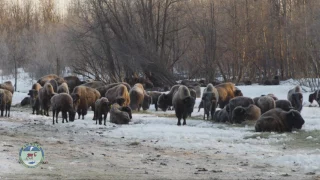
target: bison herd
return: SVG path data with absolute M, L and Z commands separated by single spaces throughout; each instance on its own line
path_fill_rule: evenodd
M 110 114 L 110 122 L 117 124 L 128 124 L 132 118 L 132 110 L 145 110 L 149 109 L 150 105 L 154 103 L 156 111 L 160 109 L 163 111 L 173 109 L 178 120 L 177 125 L 181 125 L 181 120 L 183 120 L 182 125 L 186 125 L 186 119 L 192 114 L 195 104 L 196 98 L 201 96 L 201 91 L 200 86 L 188 86 L 181 84 L 172 86 L 168 93 L 153 91 L 146 91 L 141 83 L 137 83 L 132 86 L 125 82 L 106 84 L 100 81 L 85 82 L 81 81 L 75 76 L 68 76 L 63 78 L 53 74 L 49 74 L 39 79 L 28 92 L 29 97 L 24 99 L 21 104 L 30 104 L 32 108 L 32 114 L 43 115 L 49 116 L 49 109 L 52 109 L 53 124 L 58 123 L 58 116 L 61 111 L 62 115 L 62 123 L 75 120 L 76 114 L 78 114 L 78 119 L 86 117 L 89 108 L 94 111 L 93 120 L 102 125 L 102 119 L 105 126 L 106 124 L 107 115 Z M 203 119 L 211 120 L 215 122 L 243 123 L 245 121 L 251 121 L 255 122 L 255 130 L 258 132 L 265 131 L 290 132 L 294 128 L 301 129 L 304 121 L 300 114 L 302 107 L 303 97 L 300 86 L 296 86 L 288 92 L 287 100 L 280 100 L 273 94 L 262 95 L 253 99 L 248 97 L 243 96 L 242 92 L 232 83 L 224 83 L 213 86 L 210 82 L 203 91 L 199 110 L 204 107 L 204 112 Z M 2 117 L 5 109 L 5 116 L 10 116 L 10 110 L 14 89 L 12 83 L 9 81 L 0 85 L 0 108 Z M 317 91 L 309 95 L 310 104 L 314 100 L 320 102 L 320 92 Z M 221 110 L 215 110 L 218 106 Z

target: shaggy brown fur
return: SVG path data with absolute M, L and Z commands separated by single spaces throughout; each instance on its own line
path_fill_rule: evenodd
M 227 110 L 229 114 L 230 119 L 230 123 L 234 123 L 233 120 L 233 115 L 232 117 L 233 111 L 234 109 L 239 106 L 242 107 L 247 107 L 252 104 L 254 104 L 253 100 L 251 98 L 247 97 L 244 97 L 240 96 L 238 97 L 232 98 L 229 103 L 229 108 L 227 108 Z
M 256 132 L 272 131 L 279 132 L 291 132 L 293 128 L 301 129 L 305 121 L 304 120 L 301 116 L 299 112 L 295 110 L 285 111 L 281 109 L 277 108 L 273 109 L 272 109 L 265 113 L 261 115 L 261 116 L 257 122 L 256 121 L 255 128 Z
M 142 84 L 138 83 L 136 84 L 135 84 L 132 88 L 129 93 L 130 97 L 130 103 L 129 105 L 132 110 L 136 110 L 140 111 L 140 109 L 142 106 L 144 102 L 144 100 L 145 92 Z
M 287 99 L 289 100 L 294 108 L 300 112 L 301 112 L 302 109 L 303 97 L 302 93 L 301 88 L 298 84 L 296 87 L 288 91 Z
M 247 120 L 251 121 L 255 121 L 259 119 L 261 115 L 261 111 L 260 108 L 253 104 L 252 104 L 247 107 L 243 107 L 239 106 L 234 109 L 232 113 L 232 122 L 239 123 L 241 123 Z
M 130 120 L 130 116 L 128 112 L 127 113 L 128 109 L 126 108 L 124 108 L 125 111 L 122 110 L 123 106 L 122 108 L 119 104 L 115 103 L 113 104 L 112 104 L 110 112 L 110 121 L 111 123 L 120 124 L 129 124 Z
M 257 106 L 261 109 L 261 114 L 262 114 L 270 110 L 270 109 L 274 109 L 276 107 L 275 102 L 275 100 L 270 96 L 263 96 L 259 98 L 257 102 Z
M 73 92 L 73 89 L 77 86 L 81 85 L 82 83 L 78 77 L 76 76 L 66 76 L 65 78 L 64 76 L 64 80 L 67 84 L 69 89 L 69 92 Z
M 129 93 L 126 86 L 122 84 L 120 84 L 111 88 L 106 92 L 105 97 L 109 100 L 111 104 L 116 103 L 116 100 L 121 97 L 122 98 L 125 100 L 124 104 L 122 105 L 127 106 L 130 104 L 130 98 Z
M 142 109 L 145 110 L 149 109 L 150 105 L 152 101 L 151 95 L 150 97 L 144 89 L 144 97 L 142 105 Z
M 11 81 L 7 81 L 1 84 L 0 85 L 0 89 L 5 89 L 9 91 L 13 94 L 14 94 L 14 87 Z
M 58 86 L 62 85 L 60 84 L 67 82 L 63 79 L 65 78 L 59 77 L 54 80 L 56 81 Z
M 290 111 L 291 109 L 295 109 L 294 108 L 291 103 L 290 101 L 286 100 L 277 100 L 276 102 L 275 100 L 276 106 L 276 108 L 279 108 L 285 111 Z
M 52 86 L 55 93 L 57 93 L 58 85 L 57 81 L 54 79 L 50 79 L 52 80 L 48 81 Z
M 181 85 L 173 85 L 168 94 L 163 93 L 163 94 L 159 96 L 158 101 L 157 103 L 159 108 L 164 111 L 166 111 L 171 105 L 172 107 L 172 100 L 173 96 L 177 91 L 180 86 Z
M 186 125 L 186 119 L 189 114 L 193 111 L 193 107 L 195 102 L 195 99 L 190 95 L 190 91 L 189 90 L 186 86 L 182 85 L 181 85 L 173 96 L 172 100 L 173 108 L 174 106 L 176 116 L 178 119 L 177 125 L 180 126 L 181 124 L 181 119 L 183 119 L 183 125 Z
M 32 90 L 34 90 L 39 91 L 41 87 L 42 89 L 42 86 L 38 83 L 36 83 L 32 85 Z
M 88 108 L 91 107 L 94 112 L 95 108 L 95 102 L 101 97 L 100 93 L 96 90 L 92 88 L 84 86 L 77 86 L 72 93 L 71 96 L 73 98 L 74 106 L 77 111 L 78 115 L 78 119 L 80 119 L 81 114 L 82 115 L 82 119 L 84 119 L 84 117 L 87 113 Z M 94 115 L 93 120 L 97 119 L 96 118 Z
M 84 84 L 80 85 L 83 86 L 88 87 L 96 89 L 105 85 L 102 81 L 94 81 L 92 82 L 88 82 Z
M 11 92 L 5 89 L 0 89 L 0 103 L 1 117 L 3 117 L 3 113 L 5 109 L 5 117 L 10 117 L 10 111 L 12 100 L 12 96 L 13 96 Z
M 157 91 L 151 91 L 147 92 L 149 96 L 150 96 L 152 100 L 151 99 L 151 104 L 154 104 L 155 106 L 156 111 L 158 111 L 158 104 L 157 104 L 159 97 L 162 93 Z
M 56 79 L 60 77 L 54 74 L 50 74 L 45 76 L 44 76 L 39 79 L 38 79 L 37 83 L 38 83 L 42 86 L 44 86 L 44 84 L 52 79 Z
M 52 85 L 50 83 L 46 83 L 39 91 L 39 95 L 38 96 L 41 109 L 41 114 L 44 115 L 49 116 L 50 100 L 55 93 L 54 92 Z
M 62 83 L 62 84 L 58 86 L 57 93 L 61 94 L 59 93 L 65 93 L 69 94 L 69 91 L 67 83 L 63 82 L 65 83 Z
M 235 91 L 237 90 L 234 84 L 232 83 L 223 83 L 216 86 L 214 87 L 218 90 L 219 96 L 219 98 L 218 103 L 220 108 L 222 109 L 229 103 L 230 99 L 234 98 L 235 96 Z
M 111 104 L 107 98 L 106 97 L 102 97 L 96 101 L 95 104 L 95 111 L 94 111 L 96 119 L 96 124 L 98 124 L 98 119 L 99 121 L 99 125 L 103 124 L 102 123 L 102 114 L 104 117 L 103 116 L 104 121 L 104 125 L 106 125 L 106 121 L 108 113 L 109 113 Z
M 58 123 L 58 115 L 61 110 L 62 114 L 62 122 L 63 124 L 65 119 L 67 123 L 68 122 L 67 115 L 68 112 L 69 116 L 69 121 L 74 121 L 75 115 L 75 110 L 73 106 L 73 100 L 71 96 L 69 94 L 65 93 L 60 93 L 62 94 L 57 94 L 52 97 L 51 100 L 51 104 L 53 116 L 53 124 L 55 124 L 55 116 L 56 118 L 56 123 Z
M 100 92 L 101 96 L 105 97 L 106 92 L 110 89 L 121 84 L 126 86 L 128 91 L 129 92 L 131 88 L 131 87 L 128 83 L 124 82 L 121 82 L 117 83 L 113 83 L 106 85 L 96 88 L 99 92 Z

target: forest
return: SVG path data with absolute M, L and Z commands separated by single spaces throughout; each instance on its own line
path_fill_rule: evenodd
M 247 81 L 259 83 L 278 75 L 280 79 L 320 78 L 320 58 L 318 50 L 320 43 L 320 1 L 316 0 L 143 0 L 69 0 L 65 8 L 60 8 L 55 0 L 43 0 L 39 1 L 31 0 L 0 0 L 0 63 L 3 75 L 12 74 L 17 77 L 17 69 L 22 68 L 35 79 L 50 73 L 63 74 L 66 70 L 84 77 L 100 80 L 106 83 L 124 81 L 134 77 L 145 77 L 151 79 L 155 85 L 174 84 L 174 80 L 183 79 L 204 79 L 208 82 L 218 79 L 225 82 L 230 81 L 236 83 Z

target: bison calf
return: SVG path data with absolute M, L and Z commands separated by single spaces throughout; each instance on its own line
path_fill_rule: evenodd
M 61 110 L 62 114 L 62 122 L 63 124 L 65 119 L 67 123 L 68 122 L 67 117 L 67 112 L 69 115 L 69 121 L 74 121 L 75 117 L 75 110 L 73 106 L 73 100 L 71 96 L 69 94 L 65 93 L 61 93 L 53 96 L 50 101 L 51 101 L 52 112 L 53 114 L 53 124 L 55 124 L 55 116 L 56 118 L 56 123 L 58 123 L 58 115 Z

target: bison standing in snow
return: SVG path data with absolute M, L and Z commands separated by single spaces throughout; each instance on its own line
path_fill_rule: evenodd
M 294 108 L 295 109 L 299 111 L 300 113 L 302 109 L 303 97 L 301 90 L 301 87 L 300 86 L 296 86 L 296 87 L 288 91 L 287 99 L 289 100 Z
M 75 117 L 75 112 L 76 114 L 73 104 L 73 100 L 71 96 L 69 94 L 65 93 L 61 93 L 59 94 L 55 94 L 51 99 L 51 104 L 53 116 L 53 124 L 55 124 L 55 120 L 56 118 L 56 123 L 58 123 L 58 115 L 61 110 L 62 114 L 62 122 L 63 124 L 65 119 L 67 123 L 68 122 L 67 113 L 69 114 L 69 121 L 74 121 Z
M 186 125 L 186 119 L 190 112 L 192 111 L 195 99 L 190 95 L 190 91 L 189 90 L 186 86 L 182 85 L 181 85 L 173 96 L 172 103 L 175 110 L 176 118 L 177 116 L 178 120 L 177 125 L 180 126 L 181 124 L 181 119 L 183 119 L 183 125 Z

